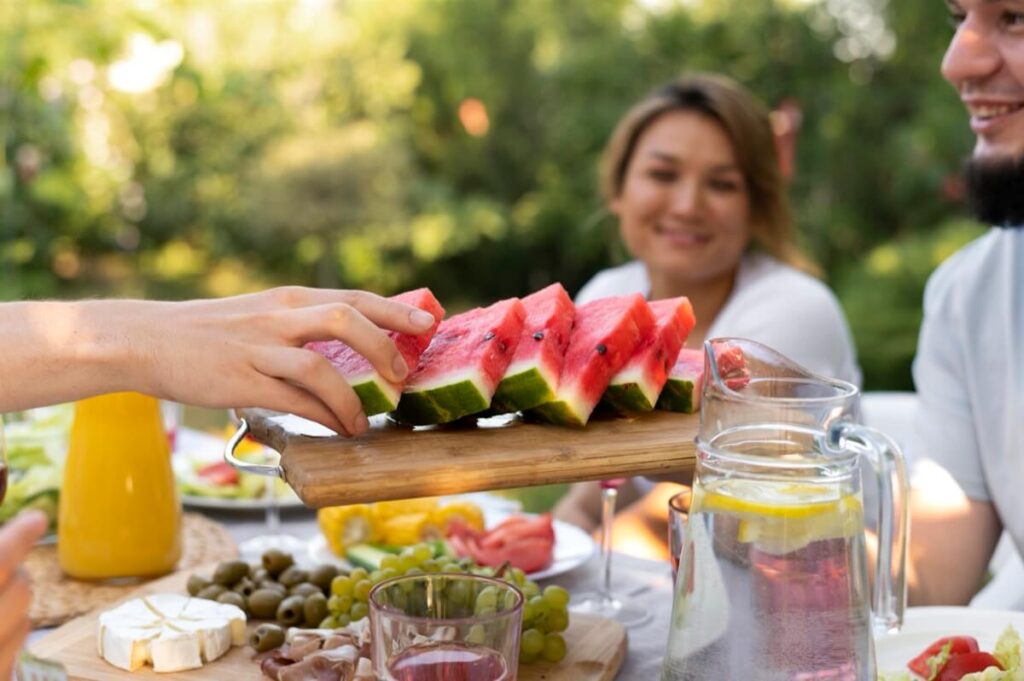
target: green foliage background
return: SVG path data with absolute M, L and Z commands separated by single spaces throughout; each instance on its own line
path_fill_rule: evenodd
M 277 283 L 364 287 L 386 293 L 427 284 L 452 309 L 523 293 L 559 279 L 571 290 L 623 255 L 596 193 L 596 158 L 614 123 L 635 98 L 684 70 L 718 70 L 738 78 L 771 104 L 794 97 L 805 112 L 793 196 L 802 236 L 851 316 L 868 388 L 908 388 L 924 279 L 942 259 L 982 229 L 961 219 L 956 171 L 971 142 L 959 101 L 937 73 L 949 32 L 942 3 L 869 0 L 694 0 L 688 2 L 605 0 L 318 0 L 177 0 L 124 2 L 29 0 L 0 6 L 0 298 L 117 294 L 164 297 L 229 294 Z M 470 135 L 458 112 L 468 99 L 480 100 L 487 114 L 486 134 Z

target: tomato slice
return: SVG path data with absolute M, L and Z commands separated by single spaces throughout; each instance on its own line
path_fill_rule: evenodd
M 990 667 L 995 666 L 1002 671 L 1002 666 L 994 656 L 986 652 L 969 652 L 955 655 L 950 658 L 937 677 L 935 681 L 958 681 L 964 676 L 971 673 L 982 671 Z
M 199 469 L 197 474 L 204 482 L 215 485 L 236 485 L 239 481 L 239 472 L 232 466 L 224 461 L 209 464 Z
M 532 519 L 524 518 L 520 516 L 513 516 L 486 533 L 481 539 L 481 546 L 491 548 L 503 546 L 516 541 L 529 538 L 539 538 L 554 542 L 554 531 L 551 517 L 547 513 Z
M 951 643 L 950 656 L 978 652 L 980 646 L 975 638 L 968 636 L 952 636 L 938 639 L 907 664 L 908 668 L 917 675 L 928 678 L 930 670 L 927 663 L 928 659 L 938 654 L 947 643 Z

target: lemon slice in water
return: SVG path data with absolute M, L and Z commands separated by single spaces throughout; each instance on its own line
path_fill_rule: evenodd
M 857 495 L 843 491 L 836 485 L 809 484 L 780 481 L 720 480 L 695 490 L 693 512 L 730 515 L 738 518 L 737 542 L 752 543 L 758 548 L 773 554 L 783 554 L 803 548 L 815 541 L 852 536 L 863 528 L 861 501 Z

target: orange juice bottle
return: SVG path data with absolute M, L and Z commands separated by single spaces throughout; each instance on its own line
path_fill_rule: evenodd
M 181 556 L 181 511 L 170 460 L 168 441 L 162 423 L 158 399 L 141 394 L 125 392 L 85 399 L 76 403 L 60 500 L 58 527 L 58 552 L 60 567 L 71 577 L 93 580 L 148 577 L 170 572 Z

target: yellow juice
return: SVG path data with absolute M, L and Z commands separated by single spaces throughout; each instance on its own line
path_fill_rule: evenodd
M 170 459 L 168 440 L 162 424 L 158 399 L 137 393 L 117 393 L 82 400 L 76 404 L 60 501 L 58 528 L 58 552 L 61 569 L 74 578 L 95 580 L 152 576 L 170 572 L 181 556 L 181 511 Z

